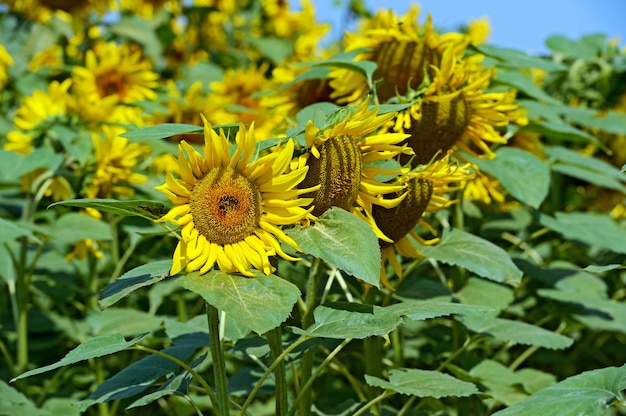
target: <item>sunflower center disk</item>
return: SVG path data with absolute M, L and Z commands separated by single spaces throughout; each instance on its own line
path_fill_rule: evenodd
M 304 196 L 314 198 L 314 206 L 313 215 L 319 216 L 334 205 L 349 211 L 356 199 L 358 192 L 361 178 L 362 164 L 361 153 L 353 137 L 343 135 L 331 138 L 325 141 L 320 148 L 320 158 L 311 156 L 308 161 L 309 169 L 305 178 L 298 187 L 307 188 L 320 184 L 319 190 Z
M 193 189 L 190 198 L 190 210 L 196 229 L 210 241 L 219 245 L 231 244 L 241 241 L 246 237 L 253 234 L 258 227 L 262 210 L 261 195 L 258 187 L 247 178 L 231 167 L 213 169 L 202 178 Z
M 461 94 L 450 100 L 435 102 L 427 101 L 422 103 L 421 118 L 420 122 L 413 122 L 407 133 L 411 134 L 408 143 L 415 153 L 412 163 L 412 167 L 428 163 L 439 150 L 438 158 L 443 157 L 447 151 L 461 138 L 469 123 L 469 107 Z M 410 157 L 402 154 L 401 163 L 406 163 Z
M 407 196 L 401 201 L 399 205 L 391 209 L 376 205 L 372 205 L 372 214 L 380 230 L 388 237 L 395 242 L 401 239 L 415 227 L 421 218 L 428 205 L 433 193 L 433 182 L 427 179 L 415 178 L 408 182 L 408 186 L 406 190 Z M 379 243 L 383 249 L 392 244 L 379 239 Z
M 431 49 L 422 42 L 388 41 L 380 44 L 375 50 L 373 59 L 378 65 L 373 75 L 373 79 L 382 79 L 382 83 L 378 87 L 377 94 L 382 103 L 399 94 L 404 96 L 410 88 L 416 90 L 424 80 L 425 71 L 432 72 L 430 65 L 438 66 L 440 59 L 439 53 Z
M 96 82 L 99 92 L 101 97 L 106 97 L 117 94 L 120 100 L 124 98 L 125 92 L 124 81 L 122 75 L 118 73 L 112 71 L 112 72 L 102 74 L 97 77 Z

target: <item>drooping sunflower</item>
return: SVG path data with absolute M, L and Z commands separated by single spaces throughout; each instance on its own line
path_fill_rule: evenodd
M 11 56 L 5 48 L 4 46 L 0 45 L 0 92 L 4 88 L 8 80 L 8 67 L 14 64 L 13 60 Z
M 408 136 L 400 133 L 378 134 L 378 130 L 387 122 L 394 117 L 395 113 L 378 114 L 378 109 L 368 109 L 368 100 L 364 100 L 360 107 L 349 109 L 344 119 L 333 123 L 320 130 L 310 120 L 304 133 L 308 151 L 295 162 L 298 166 L 309 166 L 309 171 L 301 186 L 305 188 L 320 185 L 319 189 L 307 195 L 312 197 L 314 215 L 320 215 L 331 207 L 335 206 L 348 210 L 369 223 L 379 238 L 390 241 L 388 237 L 378 229 L 373 221 L 367 219 L 372 219 L 372 205 L 378 205 L 390 208 L 398 204 L 403 197 L 384 199 L 384 195 L 401 191 L 405 186 L 401 184 L 388 184 L 375 179 L 379 175 L 397 175 L 405 170 L 398 168 L 386 169 L 376 164 L 391 159 L 404 152 L 411 153 L 408 148 L 398 145 Z
M 207 273 L 216 263 L 223 272 L 238 272 L 246 276 L 253 276 L 249 269 L 256 269 L 268 274 L 275 271 L 268 258 L 277 254 L 285 259 L 297 261 L 280 247 L 279 240 L 298 250 L 297 244 L 281 230 L 282 226 L 294 225 L 306 218 L 311 218 L 311 209 L 303 208 L 311 203 L 311 198 L 299 198 L 303 194 L 316 188 L 296 189 L 309 170 L 306 166 L 289 171 L 295 144 L 290 140 L 266 155 L 254 160 L 256 142 L 254 124 L 247 129 L 241 124 L 236 136 L 236 151 L 229 157 L 229 144 L 222 129 L 219 134 L 214 131 L 210 123 L 203 117 L 205 142 L 203 156 L 184 140 L 179 143 L 178 161 L 181 178 L 177 179 L 171 174 L 167 174 L 166 183 L 158 187 L 176 205 L 157 222 L 167 221 L 182 227 L 180 240 L 175 250 L 170 274 L 175 275 L 184 269 L 188 272 L 199 270 L 201 274 Z
M 408 258 L 418 258 L 422 256 L 416 243 L 427 245 L 437 244 L 438 238 L 427 240 L 421 237 L 415 229 L 418 225 L 436 237 L 437 231 L 421 217 L 427 212 L 435 212 L 450 206 L 459 201 L 448 199 L 446 195 L 463 188 L 473 176 L 470 169 L 470 164 L 461 165 L 450 161 L 450 151 L 444 157 L 396 178 L 394 183 L 404 185 L 403 191 L 390 197 L 397 197 L 404 194 L 404 198 L 399 204 L 392 208 L 387 208 L 380 206 L 374 206 L 372 214 L 378 228 L 394 242 L 379 240 L 381 251 L 381 282 L 388 288 L 393 290 L 388 280 L 384 264 L 388 261 L 397 276 L 401 279 L 403 275 L 402 266 L 398 260 L 396 253 Z
M 451 148 L 457 148 L 475 155 L 494 157 L 489 145 L 493 143 L 506 143 L 505 139 L 497 129 L 512 122 L 523 124 L 527 121 L 515 101 L 515 91 L 486 92 L 495 71 L 481 66 L 482 55 L 464 56 L 466 48 L 473 40 L 470 36 L 454 32 L 439 34 L 434 29 L 430 16 L 423 27 L 416 22 L 417 9 L 412 9 L 406 16 L 398 18 L 390 11 L 382 11 L 360 32 L 346 37 L 348 51 L 364 50 L 356 55 L 355 60 L 369 60 L 378 63 L 373 79 L 378 80 L 375 93 L 381 102 L 392 101 L 410 103 L 411 107 L 401 112 L 389 127 L 395 131 L 409 133 L 412 137 L 407 141 L 416 154 L 411 160 L 412 167 L 427 163 L 434 157 L 441 157 Z M 337 69 L 332 75 L 331 85 L 335 88 L 334 95 L 348 103 L 360 98 L 369 88 L 361 76 Z M 408 162 L 406 157 L 400 161 Z

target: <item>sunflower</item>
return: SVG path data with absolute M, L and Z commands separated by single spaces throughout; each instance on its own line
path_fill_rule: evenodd
M 121 10 L 130 14 L 140 16 L 147 20 L 152 19 L 155 14 L 160 10 L 164 9 L 175 15 L 180 14 L 181 3 L 176 0 L 121 0 L 120 5 Z
M 143 58 L 140 50 L 134 50 L 127 44 L 118 45 L 114 42 L 97 42 L 94 47 L 86 52 L 84 67 L 75 66 L 72 75 L 74 82 L 73 90 L 76 94 L 89 97 L 92 102 L 100 101 L 104 106 L 114 104 L 130 104 L 136 101 L 149 100 L 155 100 L 157 96 L 154 90 L 158 85 L 158 74 L 153 72 L 151 63 Z
M 307 195 L 313 198 L 313 215 L 320 215 L 333 205 L 348 210 L 369 223 L 379 238 L 390 241 L 375 225 L 372 219 L 372 205 L 378 205 L 390 208 L 398 204 L 403 197 L 386 199 L 384 195 L 401 191 L 405 186 L 401 184 L 387 184 L 374 179 L 379 175 L 396 175 L 404 171 L 403 169 L 386 169 L 379 166 L 380 162 L 387 161 L 404 152 L 410 153 L 409 149 L 399 145 L 408 135 L 397 133 L 375 134 L 383 125 L 394 117 L 394 113 L 379 114 L 377 109 L 368 109 L 368 101 L 364 100 L 362 104 L 355 108 L 348 108 L 344 119 L 330 124 L 320 131 L 310 120 L 304 133 L 308 151 L 294 162 L 298 166 L 309 165 L 309 171 L 301 186 L 305 188 L 320 185 L 318 190 Z
M 13 60 L 11 56 L 5 48 L 4 46 L 0 45 L 0 92 L 4 88 L 8 80 L 8 67 L 14 64 Z
M 28 19 L 36 22 L 45 23 L 49 21 L 53 15 L 57 15 L 66 20 L 72 19 L 79 22 L 81 16 L 86 12 L 92 10 L 97 12 L 103 15 L 112 5 L 111 1 L 93 0 L 6 0 L 10 10 L 22 14 Z
M 165 193 L 175 206 L 157 222 L 169 222 L 182 226 L 181 238 L 175 250 L 170 275 L 176 275 L 184 269 L 188 272 L 199 270 L 201 274 L 207 273 L 216 263 L 223 272 L 238 272 L 246 276 L 253 276 L 249 269 L 256 269 L 268 274 L 275 270 L 268 258 L 277 254 L 286 260 L 298 260 L 284 252 L 280 245 L 278 239 L 298 250 L 297 244 L 281 230 L 281 226 L 294 225 L 307 218 L 312 218 L 310 209 L 302 208 L 311 203 L 311 199 L 298 197 L 314 189 L 296 189 L 309 170 L 306 166 L 287 172 L 293 156 L 294 144 L 291 139 L 270 153 L 253 161 L 256 144 L 254 124 L 247 129 L 241 124 L 236 136 L 236 151 L 229 157 L 229 144 L 222 129 L 219 134 L 214 131 L 210 123 L 203 117 L 205 143 L 203 156 L 184 140 L 179 143 L 178 161 L 181 178 L 177 179 L 171 174 L 167 174 L 166 183 L 156 188 Z
M 379 240 L 381 251 L 381 282 L 388 288 L 393 290 L 386 275 L 385 264 L 388 261 L 397 276 L 401 279 L 403 275 L 402 267 L 396 253 L 408 258 L 418 258 L 423 257 L 414 241 L 424 245 L 437 244 L 438 238 L 427 240 L 423 239 L 416 231 L 417 225 L 437 236 L 436 230 L 421 217 L 427 212 L 435 212 L 450 206 L 459 201 L 447 199 L 446 194 L 463 189 L 468 180 L 472 179 L 473 175 L 470 169 L 470 164 L 461 165 L 450 161 L 450 151 L 444 157 L 427 165 L 422 166 L 395 179 L 394 184 L 404 185 L 404 191 L 390 197 L 404 196 L 403 200 L 393 208 L 387 208 L 380 206 L 373 206 L 373 219 L 381 231 L 391 238 L 393 242 Z
M 85 189 L 85 197 L 90 198 L 109 198 L 116 195 L 131 196 L 135 193 L 132 185 L 142 184 L 146 182 L 147 176 L 133 172 L 139 161 L 150 153 L 151 149 L 148 145 L 136 143 L 130 143 L 129 139 L 117 136 L 124 131 L 119 127 L 108 126 L 104 125 L 101 134 L 93 133 L 92 138 L 96 157 L 95 169 Z M 89 214 L 97 218 L 101 217 L 100 213 L 94 209 L 88 208 Z
M 381 102 L 393 101 L 412 104 L 387 127 L 393 131 L 411 134 L 408 145 L 413 148 L 415 155 L 411 160 L 412 167 L 428 163 L 435 157 L 442 157 L 450 148 L 457 148 L 474 155 L 495 156 L 488 146 L 492 143 L 506 143 L 506 139 L 496 130 L 511 123 L 526 124 L 524 113 L 515 102 L 515 91 L 486 92 L 495 73 L 479 64 L 483 58 L 480 54 L 464 57 L 465 50 L 473 40 L 471 36 L 453 32 L 441 34 L 435 32 L 430 16 L 422 28 L 416 21 L 417 10 L 412 8 L 406 16 L 398 19 L 391 11 L 381 12 L 360 32 L 346 37 L 348 51 L 363 51 L 356 54 L 355 61 L 368 60 L 378 63 L 373 79 L 377 80 L 376 95 Z M 331 75 L 335 98 L 350 103 L 364 95 L 370 88 L 362 77 L 345 70 L 336 70 Z M 409 158 L 403 157 L 400 162 L 406 163 Z
M 47 91 L 35 90 L 32 96 L 23 98 L 21 105 L 17 110 L 14 119 L 16 129 L 7 134 L 7 141 L 4 145 L 4 149 L 24 155 L 30 154 L 37 140 L 44 137 L 47 129 L 52 123 L 63 122 L 68 114 L 75 106 L 75 102 L 68 91 L 71 85 L 71 80 L 67 79 L 61 83 L 53 80 L 49 85 Z

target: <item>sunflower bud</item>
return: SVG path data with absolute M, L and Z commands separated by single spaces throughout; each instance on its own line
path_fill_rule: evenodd
M 390 209 L 375 205 L 372 208 L 372 213 L 377 225 L 382 232 L 394 242 L 398 241 L 411 231 L 417 224 L 421 218 L 429 203 L 433 194 L 433 181 L 421 178 L 414 178 L 407 181 L 406 196 L 396 207 Z M 382 240 L 378 240 L 382 249 L 393 244 Z
M 382 79 L 382 83 L 378 86 L 377 95 L 382 103 L 397 95 L 405 95 L 410 88 L 416 91 L 423 81 L 426 71 L 431 71 L 430 65 L 438 66 L 441 57 L 437 51 L 432 49 L 422 42 L 410 41 L 411 42 L 394 40 L 382 43 L 376 48 L 372 60 L 377 63 L 377 68 L 373 75 L 374 79 Z
M 299 186 L 301 189 L 313 187 L 320 185 L 319 190 L 302 196 L 313 198 L 314 209 L 312 213 L 317 216 L 322 214 L 332 206 L 336 206 L 350 211 L 356 199 L 361 179 L 362 163 L 361 154 L 356 143 L 351 136 L 341 135 L 326 140 L 319 149 L 319 159 L 311 154 L 307 162 L 309 168 L 306 176 Z
M 407 140 L 408 145 L 412 148 L 415 154 L 411 162 L 413 168 L 422 164 L 428 164 L 439 151 L 438 159 L 444 156 L 447 152 L 462 136 L 468 126 L 470 117 L 468 105 L 462 95 L 458 95 L 449 100 L 433 101 L 424 101 L 421 106 L 421 120 L 413 121 L 410 128 L 406 132 L 412 135 Z M 410 159 L 408 155 L 402 155 L 400 160 L 403 165 Z

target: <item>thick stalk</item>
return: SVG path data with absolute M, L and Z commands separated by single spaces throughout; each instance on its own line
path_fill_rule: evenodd
M 287 414 L 288 410 L 288 404 L 286 371 L 285 362 L 281 359 L 275 367 L 274 371 L 275 377 L 275 382 L 276 404 L 275 412 L 277 416 L 283 416 Z M 269 345 L 273 360 L 275 361 L 279 360 L 283 351 L 282 342 L 281 327 L 279 326 L 271 330 L 266 333 L 265 336 Z
M 363 339 L 365 374 L 376 377 L 381 378 L 383 369 L 382 357 L 384 356 L 384 341 L 381 337 L 374 336 Z M 372 386 L 368 386 L 366 390 L 368 400 L 373 400 L 383 394 L 380 388 Z M 370 287 L 365 296 L 364 303 L 369 305 L 373 305 L 376 299 L 376 288 Z
M 302 318 L 302 328 L 306 329 L 314 323 L 313 310 L 314 312 L 316 301 L 316 293 L 318 281 L 323 269 L 321 259 L 315 259 L 309 273 L 309 277 L 307 285 L 305 304 L 306 309 Z M 300 367 L 300 384 L 303 385 L 307 383 L 311 377 L 313 364 L 314 353 L 314 349 L 309 349 L 304 354 L 301 360 Z M 310 390 L 303 393 L 303 397 L 300 403 L 300 416 L 311 416 L 311 411 L 312 391 Z
M 212 357 L 217 399 L 213 406 L 216 408 L 216 415 L 221 416 L 229 416 L 229 398 L 224 356 L 219 329 L 219 311 L 207 302 L 206 307 L 208 322 L 210 341 L 210 348 Z

